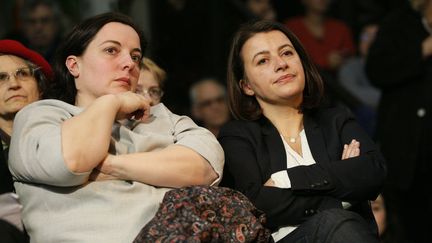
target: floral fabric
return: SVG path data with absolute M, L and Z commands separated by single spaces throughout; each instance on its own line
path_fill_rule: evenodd
M 271 238 L 271 232 L 262 225 L 265 223 L 265 215 L 253 206 L 251 202 L 241 193 L 231 189 L 222 187 L 193 186 L 179 189 L 174 189 L 167 192 L 155 216 L 140 232 L 133 243 L 154 242 L 268 242 Z

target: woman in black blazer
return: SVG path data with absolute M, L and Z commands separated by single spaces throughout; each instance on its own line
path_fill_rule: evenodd
M 231 49 L 228 68 L 228 86 L 229 106 L 236 120 L 223 127 L 219 135 L 219 139 L 225 151 L 226 162 L 222 185 L 230 186 L 244 193 L 256 206 L 267 214 L 267 227 L 273 230 L 274 241 L 285 242 L 378 242 L 375 223 L 368 201 L 376 198 L 380 191 L 384 181 L 386 172 L 385 161 L 373 142 L 355 121 L 349 111 L 339 108 L 323 108 L 320 104 L 323 91 L 322 80 L 298 39 L 282 25 L 267 21 L 259 21 L 244 25 L 235 35 Z

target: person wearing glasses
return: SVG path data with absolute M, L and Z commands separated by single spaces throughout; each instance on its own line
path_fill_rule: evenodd
M 12 40 L 0 40 L 0 131 L 1 147 L 0 158 L 0 203 L 2 206 L 0 212 L 0 238 L 8 242 L 27 242 L 26 236 L 22 233 L 23 229 L 20 216 L 20 211 L 21 207 L 14 192 L 12 177 L 8 168 L 8 152 L 12 131 L 13 121 L 16 114 L 19 111 L 25 106 L 40 99 L 41 95 L 41 90 L 46 86 L 48 81 L 52 76 L 52 71 L 50 66 L 46 60 L 40 55 L 34 51 L 27 48 L 19 42 Z
M 142 61 L 142 65 L 136 89 L 136 93 L 143 95 L 151 100 L 151 105 L 155 105 L 159 104 L 164 93 L 163 88 L 166 77 L 166 72 L 150 59 L 144 57 Z
M 191 111 L 192 117 L 199 122 L 216 136 L 218 135 L 220 129 L 230 118 L 228 107 L 226 101 L 226 91 L 224 86 L 220 82 L 215 79 L 207 78 L 208 79 L 203 79 L 195 83 L 190 89 Z

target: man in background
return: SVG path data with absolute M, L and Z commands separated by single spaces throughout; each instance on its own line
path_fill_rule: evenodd
M 217 136 L 222 125 L 226 123 L 230 118 L 228 107 L 226 101 L 226 93 L 225 88 L 220 82 L 215 79 L 203 79 L 195 83 L 190 89 L 191 110 L 191 114 L 193 118 L 197 121 L 203 126 L 209 130 L 216 136 Z
M 42 55 L 47 61 L 51 63 L 58 45 L 61 43 L 61 18 L 62 14 L 61 9 L 57 2 L 52 0 L 25 0 L 21 6 L 19 16 L 20 14 L 21 27 L 20 25 L 18 36 L 13 38 L 19 40 L 25 45 Z

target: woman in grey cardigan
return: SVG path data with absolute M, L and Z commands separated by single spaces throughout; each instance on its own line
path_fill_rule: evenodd
M 219 182 L 223 165 L 223 152 L 215 137 L 208 131 L 195 125 L 189 117 L 174 115 L 162 104 L 150 107 L 150 101 L 140 95 L 133 93 L 139 76 L 139 66 L 145 46 L 141 33 L 126 15 L 107 13 L 87 20 L 75 27 L 62 44 L 55 61 L 55 83 L 45 94 L 49 99 L 32 104 L 17 115 L 10 150 L 10 168 L 15 180 L 15 187 L 22 201 L 24 222 L 32 242 L 131 242 L 140 230 L 154 215 L 165 193 L 171 189 L 191 185 L 211 185 Z

